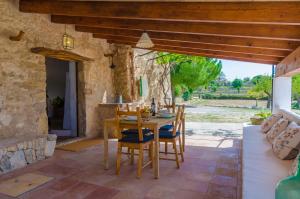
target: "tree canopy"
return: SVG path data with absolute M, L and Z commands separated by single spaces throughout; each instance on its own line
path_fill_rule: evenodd
M 243 81 L 241 79 L 237 79 L 237 78 L 233 80 L 232 85 L 233 88 L 237 89 L 238 93 L 239 93 L 241 88 L 243 85 Z
M 208 86 L 210 82 L 216 79 L 219 75 L 221 71 L 222 67 L 221 61 L 215 59 L 203 57 L 186 55 L 170 53 L 158 53 L 157 64 L 168 64 L 170 68 L 172 87 L 175 88 L 181 87 L 183 90 L 187 89 L 191 92 L 196 89 L 202 86 L 204 87 Z
M 299 104 L 300 100 L 300 75 L 296 75 L 292 77 L 292 97 L 298 101 Z
M 252 81 L 254 85 L 253 87 L 248 93 L 253 96 L 256 96 L 256 98 L 268 97 L 268 103 L 267 107 L 270 107 L 270 102 L 272 94 L 272 77 L 268 75 L 260 75 L 252 78 Z

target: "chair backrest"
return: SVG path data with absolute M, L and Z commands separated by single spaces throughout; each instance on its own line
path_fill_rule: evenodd
M 164 109 L 165 108 L 170 112 L 175 113 L 176 111 L 176 107 L 175 103 L 169 104 L 164 104 L 164 105 L 159 102 L 158 103 L 158 110 Z
M 174 125 L 172 134 L 175 136 L 177 131 L 180 131 L 182 122 L 182 118 L 183 112 L 184 107 L 181 105 L 179 106 L 178 106 L 177 110 L 176 117 L 175 121 L 173 125 Z
M 127 111 L 122 110 L 121 111 L 119 107 L 116 107 L 116 119 L 118 135 L 119 138 L 122 138 L 122 134 L 121 132 L 125 129 L 137 129 L 138 131 L 139 140 L 141 141 L 143 140 L 142 123 L 142 119 L 140 109 L 138 106 L 136 109 L 136 111 L 131 111 L 125 110 Z M 135 121 L 125 121 L 124 118 L 129 116 L 134 116 L 138 119 Z
M 138 106 L 141 110 L 142 109 L 144 108 L 144 103 L 132 103 L 130 104 L 126 104 L 126 107 L 127 111 L 137 110 L 136 109 Z

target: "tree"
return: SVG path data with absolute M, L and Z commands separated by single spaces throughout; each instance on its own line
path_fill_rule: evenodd
M 167 66 L 168 70 L 171 74 L 172 96 L 174 97 L 175 91 L 175 87 L 178 92 L 178 86 L 182 88 L 181 90 L 185 93 L 185 96 L 187 96 L 187 92 L 192 93 L 196 89 L 202 86 L 207 87 L 211 81 L 215 80 L 219 75 L 221 71 L 222 67 L 221 61 L 214 59 L 203 57 L 186 55 L 170 53 L 158 53 L 158 56 L 156 60 L 159 65 Z
M 267 97 L 268 99 L 267 108 L 270 108 L 270 104 L 272 95 L 272 77 L 267 75 L 260 75 L 255 77 L 250 81 L 252 81 L 254 85 L 252 89 L 248 92 L 255 93 L 256 93 L 257 96 Z
M 300 75 L 296 75 L 292 77 L 292 96 L 295 101 L 296 99 L 299 105 L 300 103 Z
M 241 79 L 237 79 L 237 78 L 233 80 L 232 85 L 233 88 L 237 89 L 238 93 L 240 93 L 240 90 L 243 85 L 243 81 Z

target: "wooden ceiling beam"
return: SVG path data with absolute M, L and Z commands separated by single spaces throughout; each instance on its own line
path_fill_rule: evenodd
M 279 50 L 286 50 L 291 52 L 299 46 L 300 46 L 300 42 L 298 41 L 288 41 L 278 40 L 278 41 L 262 39 L 245 38 L 231 37 L 225 37 L 219 36 L 190 34 L 162 32 L 150 31 L 146 31 L 151 35 L 149 36 L 154 37 L 158 39 L 163 39 L 167 38 L 170 40 L 182 41 L 191 42 L 196 42 L 213 44 L 218 45 L 222 45 L 235 46 L 244 47 L 259 48 Z M 131 35 L 132 31 L 131 29 L 122 29 L 122 31 L 129 31 L 127 35 Z M 138 31 L 143 32 L 140 30 L 136 30 Z M 115 28 L 110 28 L 113 29 Z M 140 35 L 142 34 L 137 34 Z
M 35 0 L 20 0 L 19 5 L 20 11 L 25 12 L 63 15 L 72 16 L 108 17 L 111 18 L 123 18 L 128 19 L 132 18 L 137 19 L 153 19 L 182 20 L 188 20 L 218 22 L 233 22 L 262 23 L 289 24 L 291 23 L 300 24 L 300 2 L 217 2 L 116 2 L 94 1 L 57 1 Z
M 185 51 L 169 50 L 157 48 L 154 48 L 150 50 L 152 50 L 160 52 L 165 52 L 181 54 L 189 55 L 194 56 L 199 56 L 213 58 L 219 59 L 223 59 L 237 61 L 249 62 L 254 63 L 267 64 L 272 65 L 278 63 L 278 62 L 264 60 L 254 59 L 250 59 L 237 57 L 233 57 L 221 55 L 214 55 L 202 53 L 188 52 Z
M 72 24 L 77 24 L 85 26 L 118 28 L 133 29 L 156 31 L 171 32 L 190 33 L 202 35 L 213 35 L 227 37 L 254 38 L 270 39 L 283 40 L 300 41 L 300 26 L 292 25 L 280 25 L 258 24 L 218 23 L 194 22 L 182 21 L 176 22 L 172 21 L 156 20 L 125 19 L 86 17 L 74 16 L 52 15 L 51 21 L 55 23 Z
M 155 46 L 156 49 L 158 45 L 160 49 L 171 50 L 175 50 L 187 52 L 191 52 L 208 54 L 213 55 L 219 55 L 226 56 L 243 58 L 250 59 L 257 59 L 270 61 L 277 62 L 281 61 L 284 58 L 280 57 L 273 57 L 261 55 L 257 55 L 245 54 L 233 52 L 218 51 L 214 50 L 200 49 L 187 48 L 181 47 L 167 46 L 159 45 L 160 44 L 156 45 Z M 137 39 L 129 37 L 122 37 L 106 35 L 94 35 L 95 38 L 102 38 L 104 39 L 118 41 L 129 42 L 132 44 L 136 43 Z M 153 41 L 155 43 L 156 43 L 154 39 Z
M 247 54 L 262 55 L 277 57 L 284 57 L 288 55 L 291 51 L 285 50 L 279 50 L 259 48 L 255 48 L 240 46 L 234 46 L 219 44 L 215 44 L 199 42 L 184 41 L 174 40 L 169 40 L 170 37 L 167 35 L 172 35 L 172 33 L 164 33 L 160 35 L 161 32 L 147 32 L 153 40 L 154 39 L 156 44 L 168 46 L 186 47 L 198 49 L 204 49 L 219 50 L 231 52 L 235 52 Z M 139 38 L 144 31 L 137 30 L 119 29 L 99 28 L 80 26 L 75 26 L 75 30 L 83 32 L 89 32 L 99 34 L 118 36 L 128 36 L 132 37 Z
M 284 76 L 289 77 L 296 75 L 300 73 L 300 45 L 298 48 L 285 58 L 276 66 L 276 77 Z

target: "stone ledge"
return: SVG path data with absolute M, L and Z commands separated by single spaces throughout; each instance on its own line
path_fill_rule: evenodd
M 0 142 L 0 149 L 9 147 L 13 145 L 19 144 L 20 143 L 34 140 L 38 138 L 46 138 L 47 136 L 48 135 L 44 135 L 40 136 L 22 136 L 15 138 L 16 137 L 12 138 L 1 139 Z
M 56 140 L 56 136 L 50 136 L 44 135 L 46 136 L 41 136 L 35 137 L 31 136 L 14 138 L 6 139 L 0 141 L 0 174 L 16 169 L 21 168 L 27 165 L 46 158 L 52 156 L 55 146 Z

